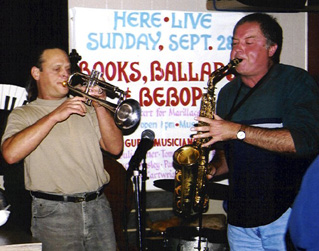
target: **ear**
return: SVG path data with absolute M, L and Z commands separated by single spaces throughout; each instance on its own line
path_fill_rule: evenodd
M 32 76 L 36 81 L 39 80 L 40 74 L 40 69 L 34 66 L 31 68 L 31 74 Z
M 272 45 L 271 45 L 268 52 L 270 58 L 271 57 L 275 54 L 275 53 L 278 47 L 278 45 L 276 44 Z

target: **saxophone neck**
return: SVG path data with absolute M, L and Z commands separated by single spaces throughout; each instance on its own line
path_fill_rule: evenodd
M 224 66 L 219 68 L 210 74 L 208 88 L 211 92 L 212 91 L 215 89 L 216 84 L 220 81 L 226 76 L 232 73 L 232 71 L 231 70 L 235 68 L 242 60 L 243 59 L 234 58 L 236 59 L 231 60 L 228 64 Z

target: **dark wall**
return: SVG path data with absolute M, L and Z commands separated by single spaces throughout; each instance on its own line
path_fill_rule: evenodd
M 29 74 L 31 58 L 35 53 L 35 50 L 40 47 L 59 47 L 68 51 L 68 1 L 66 0 L 14 0 L 0 0 L 0 32 L 1 36 L 0 43 L 0 83 L 5 84 L 13 84 L 23 86 Z
M 38 49 L 49 47 L 59 47 L 68 52 L 68 0 L 0 0 L 0 84 L 8 84 L 24 87 L 29 75 L 32 62 Z M 24 188 L 24 174 L 22 162 L 12 165 L 7 165 L 3 159 L 0 152 L 0 175 L 3 175 L 5 191 L 4 193 L 7 203 L 11 205 L 10 209 L 11 213 L 8 221 L 3 228 L 8 229 L 16 229 L 25 231 L 29 231 L 31 218 L 31 207 L 30 209 L 31 198 L 29 194 Z M 4 130 L 7 117 L 10 111 L 0 107 L 0 139 Z M 2 93 L 0 88 L 0 98 L 14 98 L 12 97 L 5 97 L 5 93 Z

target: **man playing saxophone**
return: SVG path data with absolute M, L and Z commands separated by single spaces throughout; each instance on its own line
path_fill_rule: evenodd
M 110 206 L 103 192 L 105 186 L 110 178 L 108 173 L 104 169 L 101 148 L 114 155 L 119 155 L 123 149 L 123 136 L 121 131 L 115 124 L 111 113 L 94 101 L 91 106 L 85 105 L 86 97 L 68 97 L 69 89 L 62 83 L 68 80 L 70 73 L 70 64 L 68 56 L 63 50 L 56 48 L 49 48 L 40 52 L 31 70 L 31 81 L 28 90 L 29 104 L 14 109 L 9 116 L 7 126 L 2 139 L 2 152 L 5 159 L 9 164 L 24 160 L 26 190 L 30 190 L 32 198 L 32 235 L 42 243 L 43 250 L 116 250 L 116 245 Z M 93 87 L 88 94 L 105 100 L 105 95 Z
M 207 169 L 207 175 L 208 179 L 221 174 L 228 173 L 229 183 L 229 199 L 226 206 L 228 221 L 228 239 L 231 250 L 240 251 L 255 250 L 286 250 L 285 236 L 292 204 L 298 191 L 302 176 L 307 168 L 319 151 L 319 90 L 317 84 L 307 72 L 301 69 L 279 63 L 282 44 L 282 29 L 275 19 L 269 15 L 260 13 L 255 13 L 243 17 L 236 25 L 233 32 L 233 43 L 231 53 L 231 59 L 237 58 L 243 60 L 236 68 L 238 76 L 222 88 L 218 95 L 216 112 L 213 119 L 199 117 L 195 120 L 209 124 L 192 128 L 191 131 L 200 132 L 194 135 L 195 139 L 212 137 L 203 147 L 212 147 L 217 150 Z

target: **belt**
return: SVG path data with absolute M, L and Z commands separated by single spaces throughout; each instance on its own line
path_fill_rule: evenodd
M 75 196 L 59 195 L 51 194 L 35 191 L 30 191 L 31 195 L 37 198 L 55 201 L 72 202 L 76 203 L 83 202 L 88 202 L 96 199 L 103 194 L 104 188 L 104 186 L 95 192 L 86 193 L 81 196 Z

